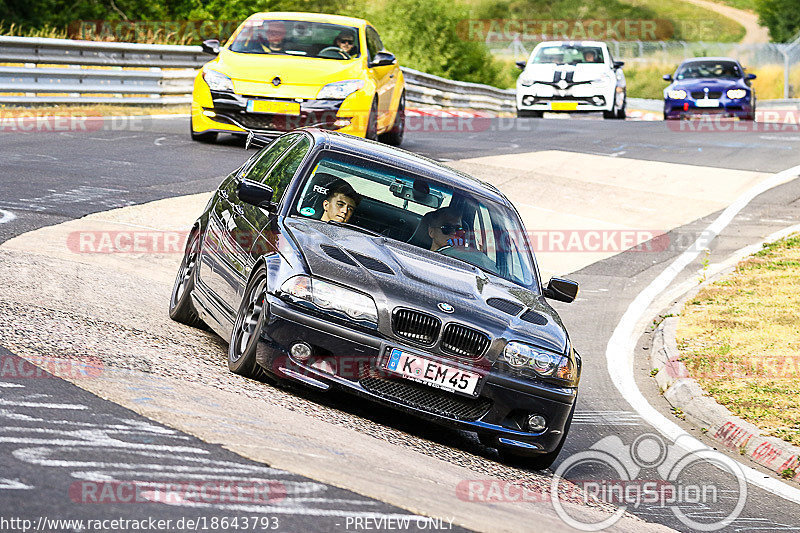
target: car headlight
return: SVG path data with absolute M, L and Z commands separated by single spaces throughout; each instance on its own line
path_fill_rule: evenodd
M 519 342 L 512 341 L 507 344 L 500 358 L 512 368 L 524 372 L 532 372 L 536 377 L 553 378 L 564 381 L 569 385 L 576 385 L 579 377 L 572 358 L 547 350 Z
M 526 77 L 524 74 L 519 77 L 519 81 L 520 85 L 527 87 L 528 87 L 532 85 L 537 82 L 532 78 Z
M 364 87 L 365 83 L 363 80 L 346 80 L 344 81 L 336 82 L 325 85 L 319 92 L 316 99 L 343 99 L 358 90 Z
M 726 92 L 728 98 L 731 99 L 740 99 L 744 98 L 747 94 L 747 91 L 743 89 L 731 89 Z
M 293 277 L 284 282 L 280 289 L 282 293 L 297 303 L 304 302 L 319 310 L 326 312 L 331 312 L 341 317 L 377 327 L 377 308 L 372 298 L 365 294 L 331 283 L 301 275 Z
M 203 78 L 204 80 L 212 91 L 223 92 L 234 92 L 233 84 L 229 77 L 217 71 L 211 69 L 203 70 Z
M 680 100 L 682 99 L 686 99 L 687 95 L 686 91 L 682 90 L 670 90 L 667 94 L 670 99 Z

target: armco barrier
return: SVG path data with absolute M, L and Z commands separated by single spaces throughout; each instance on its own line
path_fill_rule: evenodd
M 191 102 L 192 81 L 198 68 L 211 58 L 197 46 L 159 45 L 0 36 L 0 64 L 15 64 L 0 68 L 0 104 L 97 103 L 151 105 L 183 104 Z M 407 99 L 410 103 L 432 106 L 469 108 L 499 112 L 514 110 L 514 92 L 474 83 L 456 82 L 403 67 L 406 80 Z M 52 65 L 64 65 L 72 68 L 56 67 Z M 131 67 L 144 68 L 149 70 L 135 70 Z

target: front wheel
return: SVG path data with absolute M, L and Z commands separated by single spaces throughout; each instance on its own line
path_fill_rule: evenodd
M 262 376 L 262 371 L 256 361 L 256 350 L 262 328 L 268 314 L 268 305 L 266 299 L 266 268 L 261 264 L 253 273 L 246 287 L 242 301 L 239 308 L 229 344 L 228 357 L 228 366 L 230 371 L 248 378 L 256 379 Z
M 391 129 L 380 136 L 380 140 L 385 143 L 394 146 L 400 146 L 403 140 L 405 127 L 405 105 L 406 101 L 405 90 L 401 95 L 393 125 Z
M 365 138 L 370 140 L 377 141 L 378 137 L 377 128 L 378 130 L 377 119 L 378 112 L 377 103 L 377 99 L 375 99 L 372 104 L 367 119 L 367 126 L 365 134 Z
M 191 300 L 191 294 L 195 285 L 195 275 L 200 255 L 200 230 L 191 233 L 187 242 L 186 250 L 175 281 L 171 295 L 169 309 L 169 315 L 173 320 L 194 327 L 203 328 L 205 325 L 198 315 Z

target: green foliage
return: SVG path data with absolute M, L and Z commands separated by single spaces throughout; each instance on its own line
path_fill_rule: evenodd
M 797 0 L 756 0 L 756 11 L 759 16 L 759 23 L 769 28 L 770 37 L 775 42 L 789 42 L 800 30 L 800 11 Z

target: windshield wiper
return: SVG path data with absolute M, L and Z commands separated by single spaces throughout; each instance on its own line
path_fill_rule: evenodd
M 341 227 L 348 228 L 379 237 L 383 237 L 383 235 L 377 232 L 352 224 L 344 222 L 340 222 L 332 220 L 330 220 L 326 223 Z

